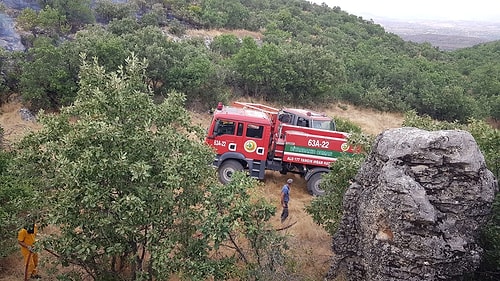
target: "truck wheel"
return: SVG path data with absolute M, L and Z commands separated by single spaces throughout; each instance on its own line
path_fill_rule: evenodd
M 322 177 L 321 179 L 323 173 L 319 172 L 310 177 L 307 183 L 307 187 L 310 193 L 315 196 L 320 196 L 324 195 L 325 191 L 320 187 L 322 181 Z
M 219 181 L 224 184 L 225 184 L 229 183 L 234 172 L 243 170 L 243 167 L 241 163 L 235 160 L 228 160 L 224 162 L 221 165 L 218 170 Z

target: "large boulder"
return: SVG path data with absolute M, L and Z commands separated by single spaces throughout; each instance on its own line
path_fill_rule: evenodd
M 484 158 L 472 136 L 466 131 L 442 131 L 430 132 L 414 128 L 402 128 L 385 131 L 377 137 L 372 150 L 352 184 L 345 193 L 343 204 L 344 212 L 338 231 L 333 238 L 333 263 L 327 279 L 350 280 L 457 280 L 466 273 L 475 271 L 480 262 L 482 250 L 478 243 L 478 238 L 481 228 L 488 219 L 498 186 L 493 174 L 486 168 Z

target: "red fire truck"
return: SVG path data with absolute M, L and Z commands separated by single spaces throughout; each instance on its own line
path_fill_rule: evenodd
M 299 174 L 305 178 L 309 192 L 314 195 L 321 195 L 325 192 L 320 186 L 321 174 L 329 172 L 329 165 L 344 153 L 351 154 L 355 152 L 347 143 L 348 133 L 335 131 L 335 123 L 331 118 L 323 114 L 303 109 L 285 108 L 280 110 L 272 107 L 260 104 L 240 102 L 236 102 L 231 106 L 224 106 L 220 103 L 214 113 L 205 142 L 216 149 L 216 157 L 213 164 L 218 168 L 219 180 L 223 183 L 228 183 L 235 171 L 247 170 L 250 176 L 259 179 L 264 179 L 266 170 L 278 171 L 283 174 L 290 173 Z

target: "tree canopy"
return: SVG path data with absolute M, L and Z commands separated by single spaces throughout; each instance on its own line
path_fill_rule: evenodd
M 149 62 L 147 76 L 157 96 L 164 97 L 172 90 L 183 92 L 187 97 L 187 105 L 204 104 L 207 110 L 216 101 L 244 94 L 274 101 L 292 102 L 299 105 L 326 103 L 338 100 L 386 111 L 405 111 L 411 109 L 441 120 L 466 122 L 471 117 L 478 119 L 491 118 L 498 120 L 499 85 L 495 82 L 498 75 L 498 41 L 451 52 L 442 51 L 428 44 L 406 42 L 396 35 L 387 32 L 378 24 L 344 12 L 338 7 L 332 8 L 303 1 L 272 1 L 268 0 L 236 1 L 207 0 L 203 1 L 98 1 L 92 7 L 89 0 L 77 1 L 46 0 L 41 2 L 43 9 L 39 11 L 27 9 L 19 16 L 18 25 L 27 32 L 22 34 L 28 46 L 28 54 L 9 58 L 19 65 L 21 60 L 25 66 L 19 74 L 23 83 L 11 83 L 2 89 L 5 96 L 21 88 L 21 95 L 35 108 L 55 108 L 73 103 L 77 90 L 77 67 L 72 63 L 81 51 L 97 57 L 105 69 L 114 70 L 129 52 L 134 52 L 140 58 L 147 58 Z M 228 33 L 213 37 L 184 36 L 189 28 L 223 28 Z M 251 37 L 237 36 L 238 42 L 229 42 L 227 36 L 238 33 L 234 29 L 244 29 L 257 32 Z M 41 55 L 49 49 L 48 43 L 52 45 L 54 56 Z M 93 26 L 96 17 L 103 25 Z M 2 77 L 10 71 L 2 69 Z

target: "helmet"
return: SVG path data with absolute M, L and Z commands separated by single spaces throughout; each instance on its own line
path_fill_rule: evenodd
M 288 179 L 287 182 L 288 184 L 292 184 L 293 183 L 293 179 Z
M 29 214 L 25 215 L 24 224 L 23 228 L 27 230 L 30 234 L 34 233 L 35 219 L 33 215 Z

